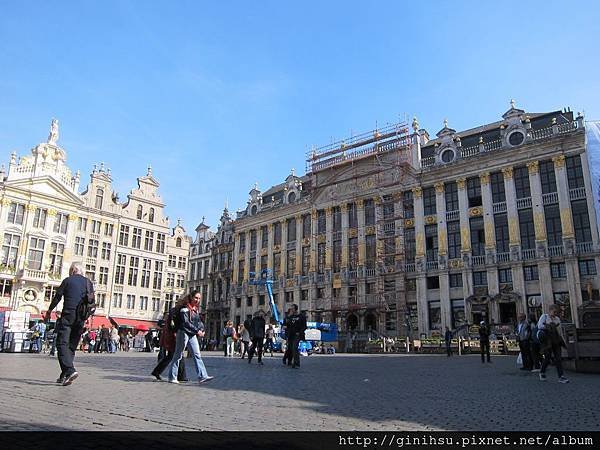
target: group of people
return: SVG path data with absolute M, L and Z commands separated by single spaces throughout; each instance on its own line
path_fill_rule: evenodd
M 107 328 L 103 323 L 99 329 L 85 329 L 82 335 L 80 345 L 80 350 L 89 352 L 100 353 L 104 352 L 109 353 L 116 353 L 118 350 L 128 352 L 133 345 L 134 336 L 130 331 L 119 331 L 118 327 L 113 324 Z

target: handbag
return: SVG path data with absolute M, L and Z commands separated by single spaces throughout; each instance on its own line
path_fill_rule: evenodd
M 522 354 L 523 353 L 519 352 L 516 362 L 517 366 L 523 366 Z

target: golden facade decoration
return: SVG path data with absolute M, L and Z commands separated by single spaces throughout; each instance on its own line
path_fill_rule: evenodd
M 561 154 L 552 158 L 552 160 L 554 163 L 554 167 L 558 169 L 559 168 L 563 168 L 565 165 L 565 156 Z
M 425 224 L 430 225 L 432 225 L 436 223 L 437 221 L 437 216 L 435 215 L 427 215 L 429 216 L 425 216 L 424 220 Z
M 530 161 L 532 162 L 528 162 L 527 165 L 528 171 L 530 175 L 533 175 L 538 173 L 539 165 L 539 161 Z
M 415 222 L 413 218 L 409 218 L 404 220 L 404 226 L 407 228 L 412 228 L 415 226 Z
M 469 209 L 469 216 L 472 217 L 479 217 L 483 215 L 483 208 L 481 207 L 474 207 Z
M 513 175 L 513 167 L 507 167 L 502 169 L 503 176 L 505 180 L 510 179 L 512 179 Z
M 456 180 L 457 186 L 457 188 L 460 190 L 465 190 L 466 188 L 466 178 L 462 177 Z

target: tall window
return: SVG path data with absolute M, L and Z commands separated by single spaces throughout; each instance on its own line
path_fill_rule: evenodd
M 461 254 L 461 244 L 460 225 L 460 221 L 453 221 L 447 223 L 448 243 L 448 259 L 456 259 L 460 258 Z
M 1 264 L 11 268 L 15 268 L 18 251 L 21 240 L 20 236 L 16 234 L 5 233 L 2 247 Z
M 139 220 L 141 220 L 143 216 L 143 209 L 142 205 L 138 205 L 136 214 L 136 218 Z
M 403 192 L 403 201 L 404 217 L 407 218 L 413 218 L 414 216 L 414 209 L 413 192 L 411 191 L 407 191 Z
M 137 285 L 138 273 L 139 261 L 139 257 L 135 257 L 131 256 L 130 259 L 129 269 L 128 284 L 130 286 L 135 286 Z
M 474 272 L 473 273 L 473 285 L 476 286 L 487 286 L 487 272 L 485 271 L 476 271 Z
M 557 192 L 557 188 L 555 174 L 554 164 L 552 160 L 548 160 L 546 161 L 541 161 L 539 164 L 539 173 L 541 184 L 542 194 Z
M 50 257 L 49 272 L 54 273 L 60 274 L 62 270 L 64 249 L 64 244 L 52 242 L 50 250 Z
M 357 228 L 358 226 L 358 220 L 356 204 L 354 203 L 349 203 L 348 206 L 348 219 L 349 227 L 352 228 Z
M 531 209 L 527 209 L 518 211 L 521 243 L 521 249 L 535 249 L 535 230 L 533 218 L 533 214 Z
M 262 226 L 261 229 L 261 249 L 265 249 L 268 248 L 268 227 L 266 226 Z
M 288 250 L 287 253 L 287 268 L 286 266 L 287 274 L 287 278 L 292 278 L 294 275 L 296 267 L 296 251 L 294 250 Z
M 96 258 L 98 255 L 99 240 L 91 239 L 88 242 L 88 249 L 87 256 L 91 258 Z
M 302 263 L 301 272 L 303 276 L 309 275 L 308 274 L 310 266 L 310 247 L 302 247 Z
M 140 296 L 140 300 L 139 309 L 142 310 L 147 310 L 148 308 L 148 297 L 146 296 Z
M 485 255 L 485 242 L 484 223 L 484 219 L 481 217 L 475 217 L 470 219 L 470 230 L 471 238 L 472 256 L 481 256 Z
M 371 269 L 375 269 L 376 259 L 376 235 L 369 235 L 365 237 L 366 251 L 366 258 L 365 262 L 366 268 Z
M 104 285 L 104 286 L 108 285 L 108 276 L 109 268 L 107 267 L 100 267 L 99 272 L 99 279 L 98 281 L 100 285 Z
M 591 242 L 592 240 L 589 217 L 586 200 L 578 200 L 571 203 L 572 208 L 573 220 L 576 241 L 577 243 L 584 242 Z
M 514 185 L 515 183 L 516 196 L 518 199 L 522 198 L 526 198 L 531 196 L 530 189 L 529 176 L 527 167 L 518 167 L 513 169 Z
M 54 227 L 54 233 L 67 234 L 68 218 L 67 214 L 61 213 L 57 213 L 55 218 Z
M 251 230 L 250 233 L 250 250 L 251 252 L 255 252 L 257 247 L 257 234 L 256 230 Z
M 342 223 L 342 221 L 341 210 L 339 206 L 337 206 L 333 208 L 332 216 L 333 214 L 333 230 L 336 231 L 341 231 Z
M 103 260 L 109 260 L 111 255 L 111 243 L 103 242 L 102 244 L 102 248 L 101 257 Z
M 352 270 L 356 270 L 358 265 L 358 238 L 349 238 L 348 244 L 349 252 L 349 269 Z
M 80 231 L 85 232 L 87 229 L 88 219 L 86 218 L 79 217 L 78 222 L 78 231 Z
M 154 233 L 153 231 L 149 231 L 147 230 L 145 234 L 144 250 L 148 251 L 152 251 L 154 246 Z
M 165 234 L 161 233 L 157 233 L 157 239 L 156 252 L 159 253 L 164 254 L 165 252 L 165 246 L 166 238 Z
M 292 218 L 287 220 L 287 241 L 288 243 L 296 241 L 296 222 L 295 218 Z
M 117 254 L 117 262 L 115 274 L 115 284 L 119 284 L 120 285 L 124 284 L 125 275 L 126 267 L 125 268 L 126 262 L 126 255 L 122 254 Z
M 242 260 L 241 259 L 238 263 L 238 282 L 241 283 L 244 279 L 244 272 L 245 262 Z
M 494 217 L 495 229 L 496 245 L 496 249 L 497 253 L 508 253 L 510 250 L 509 245 L 510 241 L 509 236 L 509 229 L 507 215 L 505 214 L 495 214 Z
M 406 258 L 407 263 L 415 263 L 416 253 L 415 236 L 415 232 L 414 228 L 405 229 L 404 236 L 404 242 Z
M 13 202 L 10 205 L 8 216 L 8 222 L 15 224 L 22 225 L 23 223 L 24 213 L 25 209 L 25 205 Z
M 537 265 L 534 265 L 530 266 L 525 266 L 523 267 L 524 277 L 525 281 L 532 281 L 539 280 L 539 276 L 538 267 Z
M 437 261 L 438 255 L 438 240 L 437 225 L 426 225 L 425 228 L 426 260 L 429 261 Z
M 474 207 L 482 205 L 482 200 L 481 191 L 480 178 L 478 177 L 467 178 L 467 192 L 469 207 Z
M 326 256 L 326 247 L 325 243 L 319 243 L 317 247 L 317 271 L 319 274 L 323 274 L 325 270 Z
M 103 205 L 104 192 L 102 188 L 98 188 L 96 191 L 95 204 L 95 208 L 98 209 L 102 209 Z
M 505 284 L 510 283 L 512 283 L 513 279 L 512 278 L 512 272 L 511 268 L 505 268 L 503 269 L 498 269 L 498 273 L 499 283 Z
M 150 208 L 149 213 L 149 215 L 148 219 L 150 223 L 154 223 L 155 217 L 155 212 L 154 208 Z
M 326 214 L 324 210 L 318 210 L 317 215 L 317 230 L 318 234 L 322 234 L 326 233 Z
M 498 203 L 506 201 L 504 180 L 502 172 L 493 172 L 490 176 L 490 183 L 492 195 L 492 203 Z
M 436 214 L 436 195 L 434 187 L 429 187 L 427 188 L 423 188 L 422 192 L 423 196 L 423 200 L 424 214 L 427 215 L 431 215 Z
M 127 297 L 127 309 L 135 309 L 135 295 L 132 295 L 128 294 Z
M 113 307 L 116 308 L 122 308 L 122 306 L 123 294 L 119 293 L 115 293 L 114 295 L 113 293 Z
M 105 230 L 104 232 L 105 236 L 112 236 L 114 231 L 114 226 L 113 224 L 105 223 Z
M 101 230 L 101 221 L 96 220 L 92 220 L 91 224 L 92 226 L 92 233 L 95 234 L 100 234 Z
M 140 249 L 141 248 L 142 236 L 142 229 L 140 228 L 135 227 L 133 228 L 132 239 L 132 245 L 130 245 L 134 248 Z
M 45 240 L 40 238 L 35 237 L 31 237 L 30 240 L 29 245 L 28 264 L 28 268 L 35 270 L 41 270 L 42 267 L 43 255 L 45 244 Z
M 95 282 L 96 278 L 96 266 L 93 264 L 86 264 L 85 269 L 85 276 L 91 280 L 93 282 Z
M 281 222 L 278 221 L 273 224 L 274 236 L 274 245 L 281 245 L 281 239 L 282 235 Z
M 375 205 L 373 199 L 368 199 L 364 201 L 364 203 L 365 225 L 370 226 L 375 225 Z
M 302 236 L 305 240 L 306 239 L 311 237 L 311 215 L 307 214 L 302 217 L 302 222 L 303 220 L 302 227 Z
M 129 226 L 123 225 L 120 226 L 119 241 L 119 245 L 124 246 L 128 246 L 129 242 L 129 230 L 130 230 Z
M 141 287 L 144 288 L 149 288 L 150 284 L 152 262 L 150 259 L 144 258 L 143 261 L 142 271 L 141 282 Z
M 281 273 L 281 253 L 276 253 L 273 255 L 274 265 L 273 270 L 273 274 L 274 278 L 279 278 L 279 277 Z
M 187 258 L 179 255 L 178 260 L 178 266 L 177 264 L 178 269 L 185 270 L 187 265 Z M 222 270 L 224 270 L 226 266 L 226 253 L 221 253 L 221 264 Z
M 341 259 L 342 247 L 342 243 L 341 239 L 338 239 L 333 241 L 333 271 L 336 273 L 340 272 L 341 268 Z
M 458 191 L 456 182 L 450 182 L 445 184 L 445 195 L 446 211 L 455 211 L 459 210 Z
M 567 157 L 566 162 L 567 174 L 569 189 L 580 188 L 585 186 L 584 182 L 583 171 L 581 163 L 581 159 L 580 155 L 574 155 L 576 156 Z
M 162 287 L 162 278 L 163 266 L 163 262 L 157 261 L 155 261 L 155 267 L 153 279 L 153 289 L 161 289 Z
M 44 229 L 46 225 L 47 215 L 47 210 L 45 209 L 40 208 L 36 208 L 34 215 L 33 227 L 37 228 Z
M 562 246 L 562 227 L 561 223 L 559 205 L 555 204 L 553 205 L 548 205 L 544 207 L 544 211 L 547 235 L 547 240 L 548 246 Z

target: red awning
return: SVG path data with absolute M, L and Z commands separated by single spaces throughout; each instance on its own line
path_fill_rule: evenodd
M 135 330 L 146 331 L 150 329 L 157 329 L 158 327 L 156 321 L 149 321 L 115 317 L 111 317 L 113 321 L 117 323 L 119 327 L 129 327 L 135 329 Z M 87 321 L 86 326 L 95 329 L 100 328 L 103 323 L 106 327 L 110 327 L 112 325 L 110 321 L 107 317 L 103 316 L 93 316 Z

